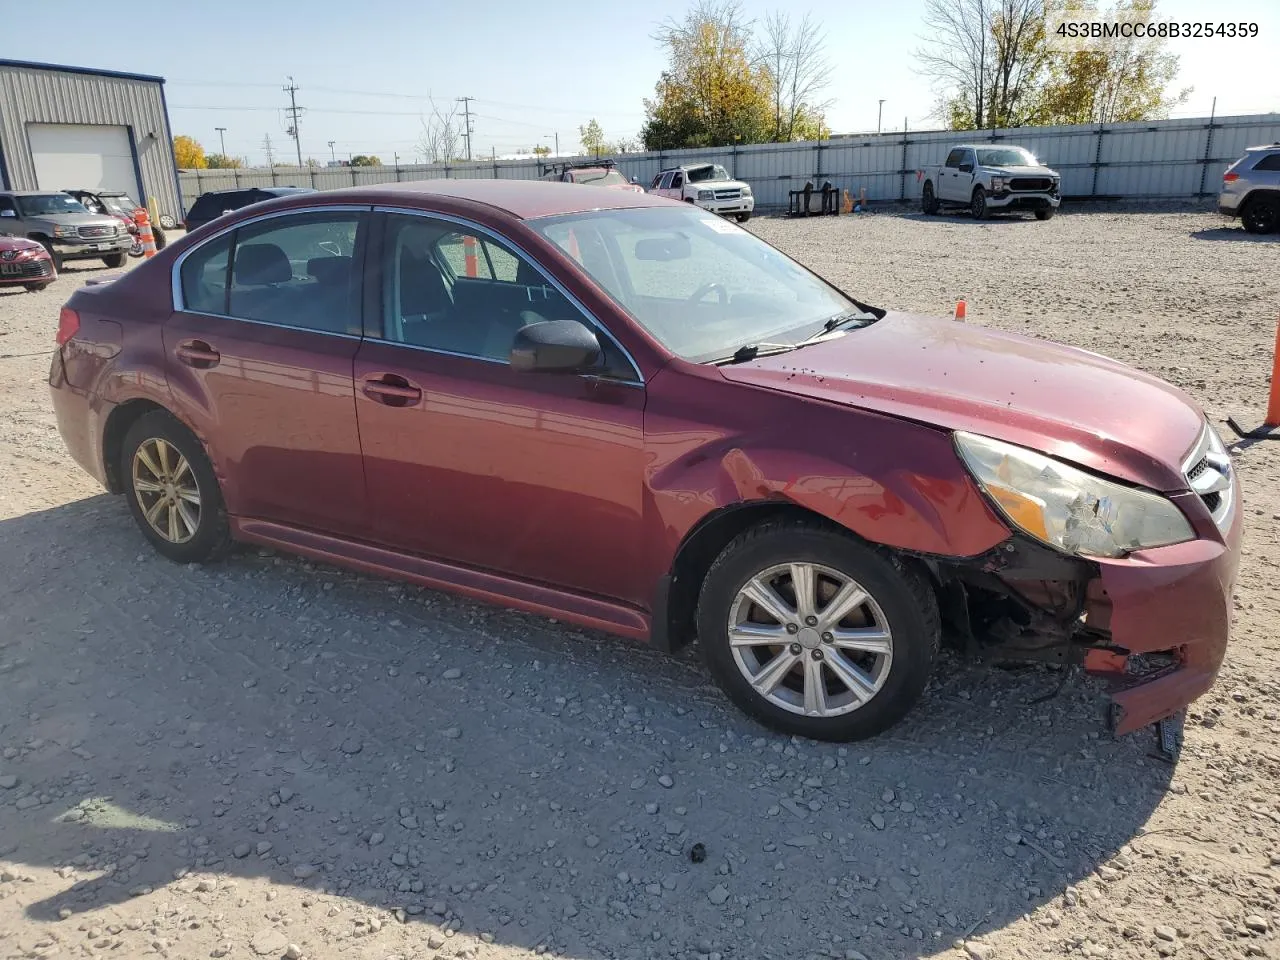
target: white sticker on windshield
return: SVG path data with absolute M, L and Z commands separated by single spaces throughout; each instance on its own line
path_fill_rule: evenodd
M 721 218 L 718 217 L 714 218 L 703 219 L 702 222 L 715 232 L 726 234 L 730 234 L 738 232 L 744 232 L 739 226 Z

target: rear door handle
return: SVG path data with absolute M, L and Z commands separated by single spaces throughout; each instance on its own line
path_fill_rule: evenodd
M 217 365 L 220 360 L 220 354 L 209 344 L 201 340 L 187 340 L 179 344 L 175 351 L 176 355 L 181 362 L 198 369 L 207 369 Z
M 412 406 L 421 400 L 422 390 L 403 377 L 393 374 L 385 374 L 367 379 L 362 384 L 363 392 L 372 400 L 389 406 L 398 407 Z

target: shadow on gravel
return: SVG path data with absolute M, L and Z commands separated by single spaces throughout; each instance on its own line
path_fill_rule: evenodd
M 1247 232 L 1241 227 L 1219 227 L 1221 228 L 1204 229 L 1192 232 L 1191 236 L 1196 239 L 1210 241 L 1230 241 L 1246 243 L 1280 243 L 1280 233 L 1264 234 L 1255 234 Z
M 177 887 L 217 910 L 241 910 L 255 928 L 267 906 L 237 906 L 249 877 L 305 887 L 311 899 L 287 905 L 303 937 L 324 926 L 319 890 L 504 944 L 578 958 L 689 956 L 712 949 L 726 956 L 919 958 L 1004 926 L 1114 858 L 1145 823 L 1167 786 L 1172 769 L 1147 757 L 1148 735 L 1112 742 L 1102 730 L 1099 692 L 1076 678 L 1048 703 L 1029 702 L 1055 688 L 1057 673 L 991 670 L 947 658 L 921 704 L 901 726 L 875 741 L 840 746 L 792 740 L 764 731 L 728 706 L 695 662 L 541 620 L 259 551 L 243 551 L 218 566 L 186 568 L 155 557 L 133 527 L 122 500 L 102 495 L 0 524 L 0 860 L 59 870 L 66 888 L 25 908 L 30 919 L 50 920 L 63 908 L 102 919 L 158 915 Z M 695 865 L 688 854 L 693 843 L 705 844 L 706 861 Z

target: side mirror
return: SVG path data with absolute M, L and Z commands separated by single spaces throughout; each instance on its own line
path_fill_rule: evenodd
M 525 372 L 576 373 L 591 367 L 599 362 L 601 355 L 600 344 L 595 334 L 578 320 L 541 320 L 527 325 L 516 333 L 509 357 L 510 366 L 515 370 Z
M 962 172 L 968 173 L 972 172 L 974 168 L 973 164 L 969 163 L 961 163 L 958 169 Z
M 9 209 L 0 210 L 0 217 L 12 217 L 16 218 L 16 211 Z

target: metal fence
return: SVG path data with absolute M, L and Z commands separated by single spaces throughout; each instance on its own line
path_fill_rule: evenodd
M 1015 128 L 983 131 L 927 131 L 841 136 L 819 141 L 627 154 L 615 157 L 619 171 L 647 186 L 662 168 L 688 162 L 716 162 L 752 186 L 758 209 L 785 209 L 789 194 L 811 180 L 817 187 L 827 180 L 857 196 L 862 189 L 870 201 L 908 201 L 920 198 L 919 170 L 942 162 L 950 146 L 959 142 L 1005 142 L 1026 147 L 1062 174 L 1062 194 L 1073 199 L 1164 198 L 1196 198 L 1216 193 L 1222 172 L 1252 144 L 1280 142 L 1280 113 L 1263 115 L 1090 125 Z M 409 165 L 366 167 L 284 167 L 231 170 L 183 170 L 179 175 L 186 210 L 202 192 L 272 185 L 308 186 L 323 190 L 390 182 L 448 178 L 471 179 L 539 179 L 541 168 L 537 160 L 495 160 L 441 165 Z

